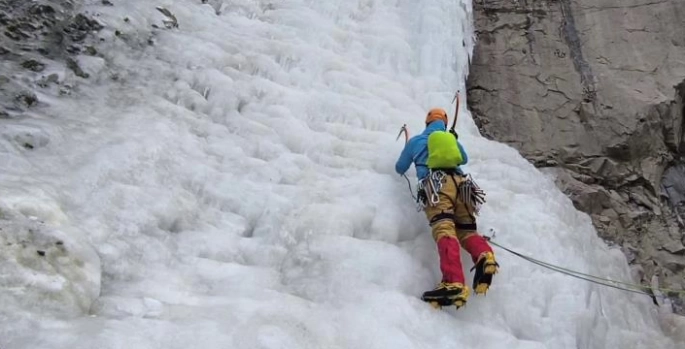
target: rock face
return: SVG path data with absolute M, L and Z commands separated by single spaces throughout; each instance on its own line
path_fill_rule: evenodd
M 79 55 L 96 55 L 92 46 L 98 39 L 91 34 L 103 28 L 96 20 L 77 11 L 77 2 L 70 0 L 0 0 L 0 153 L 33 151 L 50 143 L 49 135 L 40 128 L 15 122 L 34 117 L 46 117 L 41 108 L 48 104 L 42 100 L 70 94 L 76 78 L 87 78 L 77 63 Z M 62 214 L 57 205 L 52 208 L 48 196 L 40 198 L 40 188 L 19 188 L 15 194 L 3 188 L 0 200 L 0 302 L 3 306 L 3 318 L 8 322 L 14 321 L 13 314 L 29 311 L 39 314 L 54 312 L 63 317 L 79 316 L 87 313 L 100 292 L 101 271 L 99 257 L 83 234 L 67 225 L 61 227 L 59 222 L 45 222 L 32 213 L 35 207 L 51 207 L 48 211 Z
M 91 34 L 103 28 L 96 20 L 76 11 L 77 3 L 72 0 L 51 1 L 45 0 L 28 1 L 20 0 L 0 0 L 0 119 L 18 117 L 32 108 L 40 104 L 40 100 L 32 90 L 36 88 L 47 89 L 58 89 L 60 94 L 68 94 L 72 87 L 56 72 L 68 69 L 78 76 L 86 78 L 74 58 L 80 54 L 95 55 L 92 43 L 96 40 Z
M 3 305 L 3 310 L 31 311 L 40 314 L 54 312 L 65 318 L 87 314 L 91 305 L 99 296 L 101 279 L 100 260 L 95 250 L 87 242 L 82 233 L 72 230 L 64 231 L 44 223 L 34 217 L 30 218 L 12 208 L 0 206 L 0 260 L 2 260 L 2 276 L 0 280 L 0 301 Z
M 607 241 L 620 245 L 634 268 L 636 280 L 647 284 L 652 275 L 658 275 L 663 287 L 685 289 L 685 225 L 685 117 L 683 112 L 685 95 L 685 0 L 474 0 L 475 23 L 477 39 L 468 85 L 468 102 L 474 118 L 484 136 L 510 144 L 537 166 L 556 174 L 558 186 L 570 196 L 577 208 L 589 214 L 601 236 Z M 674 295 L 676 311 L 683 313 L 684 296 L 679 299 Z

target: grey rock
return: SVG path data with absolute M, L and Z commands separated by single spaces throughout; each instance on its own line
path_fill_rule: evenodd
M 46 65 L 34 59 L 30 59 L 25 61 L 21 64 L 23 68 L 36 72 L 40 72 L 44 70 Z
M 82 70 L 82 68 L 81 68 L 76 60 L 72 58 L 68 58 L 66 61 L 67 68 L 68 68 L 73 71 L 75 75 L 84 78 L 89 78 L 90 75 Z
M 102 29 L 103 27 L 100 23 L 93 19 L 91 19 L 82 14 L 77 14 L 63 30 L 64 33 L 74 42 L 80 42 L 84 40 L 91 32 L 96 32 Z
M 32 106 L 38 102 L 38 99 L 35 93 L 28 91 L 20 91 L 15 98 L 16 101 L 23 106 L 27 107 L 31 107 Z
M 638 250 L 635 247 L 628 243 L 624 243 L 621 247 L 621 249 L 626 256 L 629 262 L 630 263 L 631 263 L 637 258 L 637 254 Z M 641 266 L 638 270 L 642 270 Z
M 52 59 L 67 55 L 72 51 L 87 43 L 89 35 L 98 31 L 104 27 L 100 23 L 82 13 L 74 13 L 74 5 L 72 0 L 65 0 L 57 2 L 46 0 L 23 1 L 11 0 L 0 0 L 0 30 L 9 41 L 0 39 L 0 46 L 9 51 L 16 48 L 15 52 L 23 52 L 34 51 Z
M 664 244 L 664 249 L 669 252 L 673 254 L 685 254 L 685 247 L 682 242 L 678 241 L 673 241 L 669 243 L 665 245 Z
M 644 275 L 645 275 L 643 268 L 639 265 L 634 264 L 630 266 L 631 275 L 634 280 L 640 280 L 644 279 Z
M 664 173 L 662 184 L 663 191 L 662 192 L 670 204 L 682 218 L 685 213 L 685 164 L 678 164 L 668 168 Z
M 662 253 L 661 259 L 663 262 L 663 266 L 670 271 L 675 273 L 679 273 L 685 270 L 685 256 L 681 256 L 672 254 Z
M 52 95 L 56 97 L 69 95 L 73 90 L 78 88 L 79 81 L 70 86 L 63 85 L 58 76 L 53 74 L 46 77 L 31 73 L 39 73 L 45 71 L 46 67 L 71 69 L 77 77 L 88 78 L 89 74 L 82 69 L 73 57 L 83 51 L 90 55 L 96 55 L 99 39 L 93 35 L 103 28 L 102 24 L 85 14 L 75 12 L 74 0 L 51 1 L 47 0 L 24 1 L 20 0 L 0 0 L 0 74 L 0 119 L 15 118 L 27 116 L 26 111 L 41 105 L 34 91 L 42 87 L 41 94 Z
M 49 136 L 45 131 L 39 128 L 35 127 L 15 125 L 9 125 L 0 132 L 0 137 L 10 140 L 18 146 L 27 150 L 34 150 L 34 149 L 46 146 L 50 141 Z
M 100 293 L 100 260 L 96 253 L 82 238 L 74 236 L 73 232 L 61 232 L 40 222 L 0 206 L 0 256 L 3 256 L 3 277 L 0 292 L 0 302 L 5 305 L 4 310 L 18 307 L 25 311 L 40 311 L 47 308 L 59 310 L 62 315 L 70 317 L 86 315 Z M 39 275 L 44 276 L 57 276 L 63 284 L 56 287 L 52 284 L 44 284 L 36 283 L 34 278 Z M 22 292 L 7 292 L 13 288 L 20 288 Z M 93 274 L 93 270 L 99 271 Z
M 38 86 L 45 88 L 49 86 L 51 84 L 58 84 L 59 82 L 59 77 L 58 75 L 53 73 L 53 74 L 48 75 L 47 77 L 43 76 L 37 83 Z
M 16 113 L 20 113 L 37 104 L 38 99 L 35 93 L 13 80 L 4 75 L 0 75 L 0 107 L 4 111 L 3 116 L 6 118 L 11 116 Z
M 600 236 L 609 242 L 633 246 L 636 250 L 630 260 L 641 267 L 647 281 L 652 275 L 668 272 L 668 276 L 659 279 L 664 287 L 673 286 L 685 277 L 685 271 L 678 265 L 682 233 L 676 238 L 669 233 L 674 229 L 681 232 L 685 229 L 685 102 L 685 37 L 681 26 L 685 21 L 685 0 L 665 0 L 650 2 L 635 0 L 573 0 L 541 1 L 475 0 L 474 15 L 477 39 L 467 86 L 467 101 L 475 122 L 484 136 L 509 144 L 537 166 L 556 174 L 557 184 L 572 200 L 576 208 L 590 214 Z M 684 297 L 675 303 L 682 304 Z

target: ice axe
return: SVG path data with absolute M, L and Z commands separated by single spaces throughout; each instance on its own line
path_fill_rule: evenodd
M 400 137 L 404 132 L 405 138 L 405 144 L 408 143 L 409 137 L 409 132 L 406 124 L 404 124 L 401 128 L 396 138 L 396 142 Z
M 409 140 L 409 132 L 406 124 L 403 124 L 396 138 L 396 142 L 404 132 L 405 140 L 405 147 Z M 417 202 L 417 198 L 414 194 L 412 187 L 411 182 L 407 176 L 406 177 L 406 173 L 401 175 L 406 179 L 410 192 L 411 195 L 415 202 L 416 200 Z
M 456 101 L 454 118 L 451 126 L 450 131 L 452 133 L 457 137 L 458 137 L 456 132 L 455 129 L 458 117 L 460 104 L 459 90 L 458 89 L 454 96 L 452 103 Z

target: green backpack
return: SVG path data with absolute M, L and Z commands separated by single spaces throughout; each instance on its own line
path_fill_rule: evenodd
M 447 131 L 433 131 L 428 138 L 428 158 L 427 165 L 429 169 L 453 169 L 460 165 L 463 161 L 463 156 L 457 144 L 456 137 L 451 133 Z

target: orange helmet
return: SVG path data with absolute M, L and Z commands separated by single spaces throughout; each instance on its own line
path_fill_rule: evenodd
M 438 120 L 442 120 L 444 123 L 446 127 L 448 123 L 448 118 L 447 114 L 445 110 L 441 108 L 434 108 L 430 109 L 426 117 L 425 123 L 427 125 L 432 122 Z

